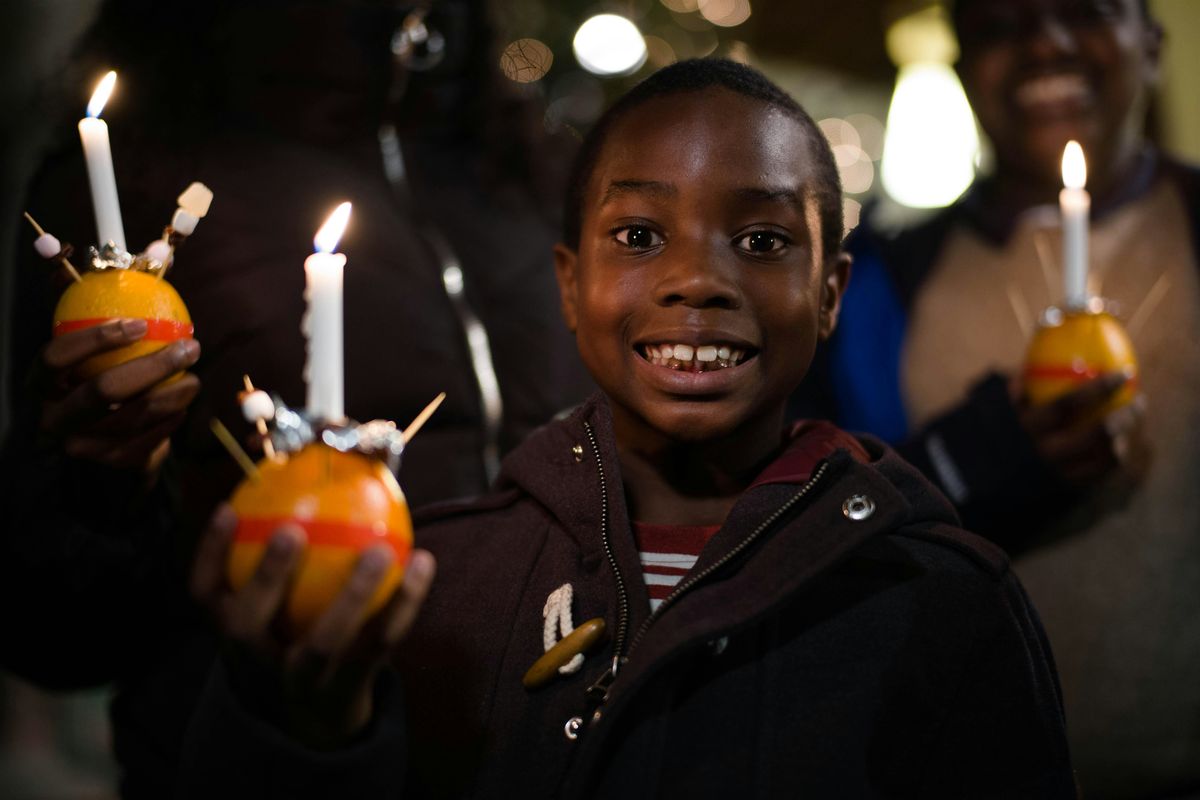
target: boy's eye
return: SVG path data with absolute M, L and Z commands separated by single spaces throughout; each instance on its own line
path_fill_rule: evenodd
M 662 244 L 662 236 L 648 227 L 635 225 L 622 228 L 615 232 L 615 237 L 621 244 L 633 249 L 648 249 Z
M 740 249 L 755 253 L 766 253 L 777 252 L 785 248 L 789 243 L 787 239 L 781 235 L 770 231 L 755 231 L 736 238 L 733 244 Z

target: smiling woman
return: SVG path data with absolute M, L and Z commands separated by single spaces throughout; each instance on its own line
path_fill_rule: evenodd
M 840 331 L 831 343 L 830 376 L 839 424 L 884 436 L 953 498 L 964 520 L 1014 554 L 1023 581 L 1042 612 L 1060 671 L 1073 754 L 1083 795 L 1108 800 L 1192 795 L 1200 785 L 1200 688 L 1191 665 L 1200 664 L 1200 641 L 1190 610 L 1200 606 L 1195 520 L 1200 516 L 1200 448 L 1194 435 L 1200 412 L 1200 171 L 1158 150 L 1146 130 L 1146 105 L 1158 81 L 1163 31 L 1142 0 L 956 0 L 953 13 L 963 49 L 956 68 L 995 154 L 994 173 L 978 178 L 961 201 L 908 231 L 885 230 L 883 219 L 866 220 L 846 244 L 855 256 L 855 280 L 845 298 Z M 1026 372 L 1026 354 L 1046 336 L 1021 327 L 1039 311 L 1079 297 L 1082 258 L 1068 258 L 1072 279 L 1064 282 L 1058 244 L 1066 238 L 1077 255 L 1087 242 L 1088 289 L 1127 314 L 1140 368 L 1135 378 L 1118 364 L 1046 405 L 1037 372 Z M 1063 190 L 1060 159 L 1072 139 L 1086 153 L 1090 216 L 1077 189 Z
M 1103 195 L 1137 156 L 1142 144 L 1142 126 L 1151 90 L 1156 81 L 1163 30 L 1150 22 L 1145 0 L 1091 0 L 1072 2 L 957 0 L 953 17 L 964 50 L 958 69 L 973 108 L 994 145 L 1002 174 L 1026 175 L 1041 184 L 1057 185 L 1063 143 L 1078 140 L 1098 170 L 1090 182 Z

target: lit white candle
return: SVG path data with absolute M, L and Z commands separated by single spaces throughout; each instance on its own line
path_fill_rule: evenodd
M 87 116 L 79 122 L 78 126 L 85 156 L 98 234 L 98 244 L 102 245 L 111 241 L 124 250 L 126 245 L 119 204 L 107 125 L 99 116 L 115 85 L 116 73 L 110 70 L 100 82 L 87 105 Z
M 1087 285 L 1090 196 L 1084 188 L 1087 175 L 1084 154 L 1079 144 L 1072 140 L 1065 147 L 1062 162 L 1062 172 L 1064 187 L 1060 194 L 1060 206 L 1062 217 L 1063 247 L 1064 304 L 1069 309 L 1077 309 L 1086 307 L 1088 299 Z
M 334 252 L 349 219 L 351 204 L 345 201 L 332 212 L 314 238 L 316 252 L 305 260 L 307 312 L 304 330 L 308 340 L 307 387 L 307 410 L 312 414 L 330 421 L 344 420 L 343 311 L 343 270 L 347 256 Z

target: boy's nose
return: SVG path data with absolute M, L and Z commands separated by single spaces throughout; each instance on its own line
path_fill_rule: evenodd
M 661 270 L 655 289 L 655 299 L 661 305 L 683 305 L 695 308 L 735 308 L 741 305 L 741 292 L 735 278 L 737 265 L 724 263 L 723 259 L 702 247 L 679 248 L 667 258 L 660 262 Z

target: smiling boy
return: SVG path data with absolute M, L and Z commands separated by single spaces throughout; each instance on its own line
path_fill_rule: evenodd
M 821 340 L 832 331 L 850 266 L 841 249 L 840 191 L 830 149 L 804 110 L 759 73 L 729 61 L 706 60 L 677 63 L 646 80 L 611 108 L 583 145 L 567 207 L 568 228 L 556 253 L 564 314 L 601 392 L 565 419 L 546 426 L 509 457 L 493 494 L 476 502 L 432 511 L 418 520 L 418 542 L 437 557 L 439 576 L 430 593 L 432 558 L 415 554 L 404 588 L 381 617 L 361 627 L 356 622 L 388 556 L 369 551 L 334 609 L 301 641 L 279 642 L 271 628 L 302 542 L 300 530 L 282 528 L 255 580 L 238 594 L 224 588 L 219 571 L 233 520 L 218 515 L 196 566 L 196 592 L 215 611 L 235 655 L 217 666 L 193 723 L 181 781 L 189 796 L 282 792 L 301 797 L 538 797 L 1074 797 L 1053 665 L 1033 612 L 1000 552 L 957 528 L 951 508 L 917 473 L 876 441 L 860 441 L 824 423 L 785 424 L 784 407 Z M 559 645 L 553 624 L 564 605 L 576 620 L 603 619 L 608 639 L 588 649 Z M 562 656 L 546 671 L 530 670 L 547 649 Z M 393 645 L 416 616 L 404 645 Z

